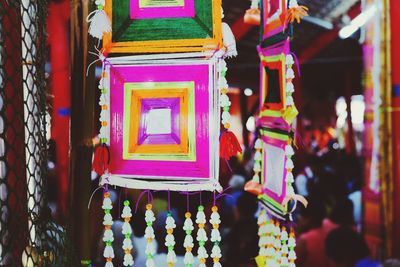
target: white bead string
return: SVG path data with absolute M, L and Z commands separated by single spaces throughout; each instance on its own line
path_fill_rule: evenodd
M 205 243 L 206 243 L 208 239 L 207 234 L 205 230 L 206 218 L 204 211 L 204 206 L 200 205 L 198 207 L 198 211 L 196 215 L 196 222 L 198 226 L 198 230 L 196 239 L 198 242 L 199 247 L 198 250 L 198 254 L 197 256 L 200 262 L 199 267 L 206 267 L 206 260 L 209 256 L 205 248 Z
M 221 237 L 219 229 L 219 226 L 221 222 L 219 213 L 218 212 L 218 208 L 215 204 L 212 208 L 212 211 L 211 216 L 209 221 L 212 226 L 211 237 L 210 239 L 213 244 L 211 255 L 210 255 L 213 260 L 213 267 L 221 267 L 220 258 L 222 257 L 221 250 L 219 245 L 221 241 Z
M 156 219 L 153 211 L 152 210 L 152 204 L 148 203 L 146 206 L 145 219 L 147 226 L 145 230 L 145 237 L 147 241 L 145 252 L 147 258 L 146 261 L 146 267 L 155 267 L 154 258 L 155 252 L 156 254 L 154 243 L 155 236 L 153 226 L 152 226 L 155 220 Z
M 106 260 L 106 262 L 105 267 L 112 267 L 114 266 L 112 262 L 113 258 L 115 257 L 113 248 L 112 244 L 114 240 L 113 231 L 112 232 L 113 219 L 111 213 L 112 208 L 113 208 L 111 199 L 110 198 L 110 194 L 107 190 L 104 194 L 102 209 L 103 209 L 105 213 L 103 221 L 104 230 L 103 241 L 105 244 L 103 255 Z
M 130 223 L 130 222 L 132 215 L 130 204 L 129 200 L 125 200 L 124 203 L 124 207 L 121 216 L 124 220 L 124 222 L 122 228 L 122 233 L 124 237 L 122 248 L 123 249 L 125 254 L 124 257 L 123 265 L 125 266 L 132 267 L 134 264 L 133 256 L 132 256 L 131 252 L 133 248 L 131 237 L 132 235 L 132 229 Z

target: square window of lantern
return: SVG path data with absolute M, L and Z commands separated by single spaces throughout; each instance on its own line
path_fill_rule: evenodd
M 264 200 L 268 201 L 272 205 L 283 213 L 287 210 L 287 205 L 283 206 L 282 204 L 286 196 L 286 181 L 285 181 L 287 173 L 286 166 L 286 160 L 285 147 L 288 142 L 288 135 L 275 133 L 267 131 L 262 133 L 263 145 L 263 149 L 262 154 L 263 158 L 262 167 L 262 183 Z
M 261 74 L 261 90 L 260 105 L 261 111 L 265 110 L 276 111 L 281 111 L 285 106 L 286 94 L 285 55 L 280 53 L 279 55 L 269 56 L 261 56 L 261 62 L 260 66 Z

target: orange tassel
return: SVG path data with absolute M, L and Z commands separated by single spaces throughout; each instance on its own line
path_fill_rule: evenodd
M 94 156 L 92 166 L 92 170 L 96 172 L 99 176 L 102 176 L 108 168 L 109 164 L 110 158 L 109 150 L 107 146 L 103 144 L 96 147 L 94 152 Z
M 257 196 L 261 194 L 262 194 L 262 185 L 259 183 L 252 180 L 249 180 L 245 185 L 244 189 L 245 191 Z
M 247 10 L 244 17 L 244 21 L 246 24 L 255 25 L 257 26 L 260 25 L 260 10 L 257 8 L 252 8 Z
M 296 6 L 298 7 L 293 7 L 288 10 L 287 13 L 286 18 L 287 22 L 292 23 L 295 21 L 297 21 L 297 23 L 300 23 L 300 21 L 303 17 L 308 16 L 308 8 L 305 6 Z
M 236 136 L 230 131 L 227 130 L 222 133 L 220 139 L 220 157 L 226 160 L 229 160 L 232 156 L 236 156 L 237 154 L 242 152 L 242 149 L 238 141 Z

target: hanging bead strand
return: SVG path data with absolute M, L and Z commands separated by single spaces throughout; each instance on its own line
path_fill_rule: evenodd
M 165 227 L 167 231 L 167 234 L 165 238 L 165 245 L 168 249 L 167 255 L 167 259 L 168 267 L 173 267 L 177 261 L 176 256 L 174 249 L 175 243 L 175 239 L 173 233 L 173 232 L 176 227 L 175 221 L 171 213 L 172 212 L 168 212 L 166 221 L 166 225 Z
M 295 194 L 293 187 L 294 179 L 294 177 L 292 171 L 294 167 L 294 164 L 292 158 L 294 154 L 294 150 L 290 143 L 285 147 L 286 160 L 286 164 L 285 166 L 287 173 L 285 179 L 287 191 L 287 195 L 290 197 L 294 196 Z
M 184 258 L 184 261 L 185 267 L 193 267 L 194 261 L 194 257 L 192 253 L 192 250 L 194 246 L 194 243 L 192 235 L 194 228 L 193 222 L 191 218 L 191 214 L 189 211 L 185 213 L 185 218 L 183 229 L 185 231 L 186 235 L 185 237 L 183 246 L 185 247 L 186 251 Z
M 198 211 L 196 215 L 196 222 L 198 225 L 198 230 L 196 239 L 198 242 L 199 247 L 198 250 L 198 255 L 199 263 L 200 261 L 199 267 L 206 267 L 206 260 L 209 256 L 205 248 L 206 241 L 208 240 L 207 235 L 205 230 L 206 218 L 204 211 L 204 206 L 200 205 L 198 208 Z
M 99 133 L 100 143 L 103 144 L 109 144 L 109 130 L 110 132 L 109 126 L 107 122 L 108 122 L 110 118 L 109 111 L 109 101 L 108 97 L 109 87 L 109 78 L 106 71 L 103 71 L 102 74 L 98 87 L 100 91 L 100 95 L 99 104 L 101 109 L 100 114 L 100 118 L 99 118 L 101 125 Z
M 221 119 L 221 123 L 224 129 L 222 131 L 220 138 L 220 157 L 228 161 L 232 156 L 236 156 L 237 154 L 242 152 L 242 149 L 236 137 L 232 131 L 230 131 L 231 125 L 231 119 L 230 110 L 231 102 L 227 94 L 229 90 L 228 85 L 226 78 L 227 66 L 225 61 L 221 59 L 220 64 L 220 76 L 218 80 L 218 85 L 220 92 L 220 105 L 222 109 Z
M 276 267 L 281 267 L 281 234 L 280 223 L 277 221 L 275 221 L 274 232 L 274 247 L 275 251 L 274 258 L 274 263 Z
M 295 77 L 295 75 L 292 67 L 294 63 L 294 60 L 292 55 L 291 54 L 287 54 L 285 59 L 286 71 L 286 107 L 294 106 L 294 101 L 293 97 L 294 89 L 293 80 Z
M 268 218 L 267 217 L 265 209 L 261 209 L 258 219 L 258 223 L 259 229 L 258 228 L 259 242 L 259 261 L 263 261 L 265 266 L 265 264 L 267 253 L 266 254 L 268 242 L 268 231 L 267 222 Z
M 146 267 L 155 267 L 154 259 L 154 254 L 156 253 L 154 243 L 155 236 L 153 226 L 152 226 L 155 220 L 156 219 L 153 211 L 152 210 L 152 204 L 148 203 L 146 206 L 145 219 L 147 226 L 145 230 L 145 237 L 147 241 L 145 252 L 147 258 L 146 263 Z
M 293 119 L 289 120 L 290 123 L 296 116 L 298 113 L 294 103 L 293 94 L 295 90 L 293 84 L 293 80 L 295 76 L 293 69 L 294 59 L 292 55 L 288 54 L 285 59 L 286 71 L 286 105 L 288 110 L 293 111 L 293 116 L 289 116 Z M 294 150 L 290 142 L 285 146 L 286 162 L 285 167 L 287 171 L 287 174 L 285 179 L 287 191 L 287 195 L 290 197 L 295 195 L 293 187 L 294 179 L 292 171 L 294 167 L 293 163 L 292 158 L 294 154 Z
M 112 246 L 114 239 L 112 228 L 113 223 L 113 219 L 111 213 L 112 207 L 112 202 L 110 198 L 110 194 L 107 190 L 104 194 L 104 196 L 102 208 L 103 209 L 105 213 L 103 221 L 104 229 L 103 241 L 105 244 L 104 252 L 103 255 L 106 260 L 106 262 L 105 267 L 112 267 L 114 266 L 112 262 L 112 261 L 114 257 L 114 251 Z
M 254 148 L 255 148 L 254 161 L 254 166 L 253 168 L 254 174 L 252 179 L 254 182 L 261 183 L 260 172 L 261 174 L 262 150 L 262 140 L 258 138 L 255 143 Z
M 288 122 L 292 123 L 294 119 L 298 113 L 294 103 L 293 94 L 295 90 L 293 82 L 295 75 L 293 69 L 294 59 L 291 54 L 287 54 L 285 59 L 286 71 L 286 106 L 289 113 L 293 114 L 289 116 L 290 118 Z M 294 177 L 292 172 L 294 165 L 292 158 L 294 154 L 294 150 L 292 146 L 290 141 L 285 147 L 286 162 L 285 166 L 286 170 L 286 175 L 285 179 L 286 185 L 286 195 L 290 198 L 294 196 L 295 194 L 293 186 L 294 181 Z
M 125 220 L 124 221 L 122 228 L 122 233 L 124 236 L 123 244 L 122 248 L 123 248 L 125 254 L 124 257 L 123 265 L 125 266 L 132 267 L 134 264 L 133 256 L 132 256 L 131 252 L 133 248 L 131 237 L 132 235 L 132 229 L 130 223 L 130 222 L 132 215 L 129 199 L 124 201 L 124 206 L 121 217 Z
M 291 228 L 288 241 L 289 255 L 288 253 L 289 267 L 295 267 L 295 261 L 297 258 L 295 251 L 296 243 L 294 230 L 295 229 Z
M 288 245 L 288 234 L 285 226 L 282 226 L 281 233 L 281 267 L 289 267 L 289 263 L 288 256 L 289 252 Z
M 255 152 L 254 157 L 254 161 L 253 170 L 254 174 L 252 179 L 246 183 L 244 189 L 248 192 L 253 194 L 257 196 L 261 194 L 262 194 L 262 182 L 261 178 L 262 162 L 262 151 L 263 143 L 262 141 L 259 137 L 255 142 L 254 146 Z
M 221 241 L 221 237 L 219 229 L 219 226 L 221 222 L 219 213 L 218 212 L 218 208 L 215 204 L 212 208 L 212 210 L 211 217 L 209 221 L 213 228 L 211 233 L 211 237 L 210 239 L 212 243 L 213 241 L 213 246 L 212 250 L 211 257 L 213 260 L 213 267 L 221 267 L 220 258 L 222 257 L 221 250 L 219 245 Z
M 265 228 L 266 234 L 266 266 L 274 267 L 275 265 L 275 257 L 274 259 L 275 254 L 274 243 L 275 243 L 274 236 L 274 231 L 275 227 L 274 225 L 274 221 L 270 219 L 268 219 L 266 225 L 266 230 Z

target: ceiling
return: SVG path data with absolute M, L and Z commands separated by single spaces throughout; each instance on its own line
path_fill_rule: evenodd
M 354 79 L 359 82 L 354 83 L 354 91 L 359 93 L 361 86 L 362 51 L 359 42 L 355 39 L 341 40 L 337 34 L 343 16 L 352 11 L 356 16 L 359 12 L 360 0 L 303 0 L 298 3 L 308 7 L 310 17 L 294 27 L 294 35 L 291 44 L 292 51 L 300 58 L 302 72 L 303 95 L 310 97 L 315 96 L 333 98 L 344 94 L 344 67 L 356 64 Z M 237 42 L 238 57 L 228 60 L 228 79 L 231 86 L 241 88 L 253 88 L 256 92 L 259 85 L 259 59 L 256 51 L 259 35 L 259 27 L 250 27 L 240 24 L 243 16 L 250 5 L 250 1 L 242 0 L 223 0 L 223 5 L 225 17 L 224 21 L 230 25 L 235 33 L 235 26 L 246 28 L 245 33 Z M 312 56 L 303 61 L 302 56 L 307 53 Z

